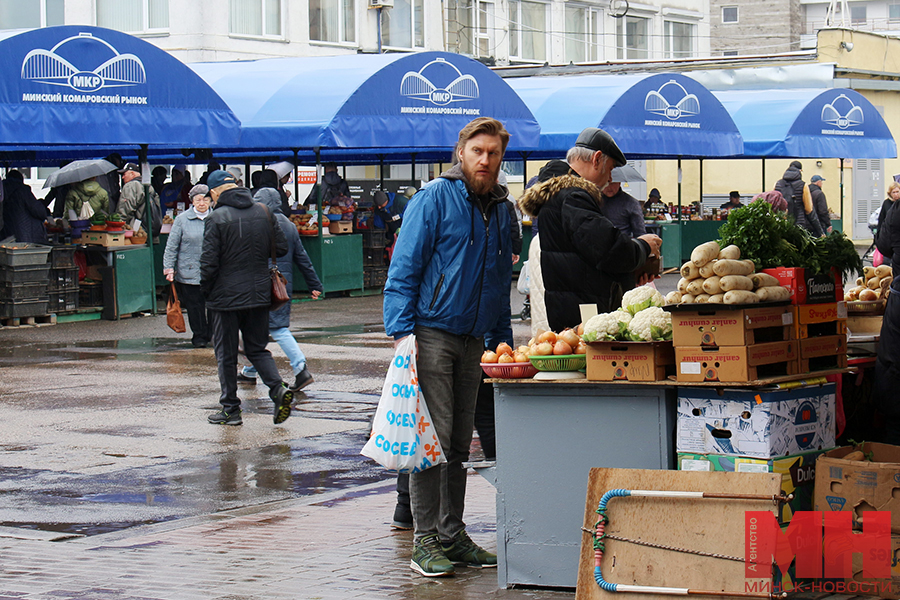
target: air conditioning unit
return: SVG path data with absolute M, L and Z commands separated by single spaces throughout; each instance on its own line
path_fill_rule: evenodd
M 394 8 L 394 0 L 369 0 L 368 8 Z

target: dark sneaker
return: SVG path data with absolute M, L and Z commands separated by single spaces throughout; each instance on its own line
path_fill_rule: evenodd
M 284 382 L 276 390 L 273 399 L 275 403 L 275 409 L 273 421 L 277 425 L 287 420 L 291 413 L 291 405 L 293 398 L 293 391 L 289 389 Z
M 218 412 L 208 416 L 208 422 L 212 424 L 237 426 L 242 424 L 241 409 L 238 408 L 229 413 L 223 409 Z
M 455 573 L 455 569 L 453 564 L 444 554 L 437 534 L 432 534 L 421 539 L 415 542 L 410 567 L 415 571 L 426 577 L 437 577 L 451 575 Z
M 403 505 L 398 502 L 393 513 L 393 519 L 391 524 L 391 528 L 397 530 L 413 530 L 413 519 L 409 505 Z
M 469 537 L 467 533 L 463 530 L 457 535 L 452 544 L 448 547 L 443 547 L 444 556 L 455 565 L 463 565 L 474 568 L 488 568 L 497 567 L 497 555 L 485 550 L 473 542 Z
M 295 380 L 292 386 L 290 386 L 290 389 L 295 392 L 311 384 L 314 380 L 313 376 L 309 373 L 308 368 L 304 367 L 302 371 L 296 375 Z
M 257 381 L 256 377 L 250 377 L 246 376 L 240 371 L 238 371 L 237 378 L 238 383 L 250 384 L 251 385 L 256 385 Z
M 414 524 L 410 520 L 409 522 L 394 520 L 391 524 L 391 529 L 396 530 L 403 530 L 401 531 L 411 530 L 414 528 Z

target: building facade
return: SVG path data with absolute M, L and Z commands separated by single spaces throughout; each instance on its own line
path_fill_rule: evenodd
M 0 2 L 0 31 L 60 25 L 93 25 L 122 31 L 145 38 L 185 62 L 244 60 L 267 57 L 331 55 L 349 53 L 399 52 L 444 50 L 473 56 L 490 64 L 561 64 L 646 59 L 688 58 L 710 55 L 710 23 L 708 3 L 701 0 L 630 2 L 627 14 L 613 14 L 610 1 L 520 0 L 193 0 L 32 0 L 18 3 Z
M 710 0 L 711 56 L 720 56 L 756 55 L 793 52 L 801 49 L 800 39 L 804 24 L 800 0 Z

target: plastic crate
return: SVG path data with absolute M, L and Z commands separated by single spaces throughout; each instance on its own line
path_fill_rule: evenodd
M 586 367 L 586 355 L 532 355 L 528 357 L 533 366 L 541 371 L 553 371 L 557 372 L 564 371 L 577 371 Z
M 51 269 L 49 273 L 49 282 L 48 290 L 51 292 L 65 290 L 72 288 L 77 288 L 79 280 L 79 270 L 77 267 L 69 269 Z
M 35 265 L 20 267 L 0 267 L 0 282 L 14 283 L 33 282 L 37 282 L 48 283 L 49 272 L 50 268 L 48 263 L 43 265 Z
M 18 283 L 8 282 L 0 283 L 0 300 L 7 301 L 11 300 L 32 299 L 43 299 L 47 297 L 48 293 L 48 285 L 46 281 L 41 282 L 32 282 Z
M 382 287 L 385 283 L 387 278 L 387 268 L 375 268 L 375 269 L 364 270 L 364 286 L 370 288 Z
M 529 362 L 525 363 L 481 363 L 481 367 L 488 377 L 505 379 L 526 378 L 532 378 L 539 370 Z
M 358 231 L 363 235 L 363 248 L 384 248 L 387 242 L 385 229 L 362 229 Z
M 89 307 L 103 306 L 103 287 L 101 283 L 93 282 L 82 282 L 78 288 L 79 296 L 79 303 L 80 307 Z
M 75 312 L 79 307 L 79 288 L 72 288 L 72 289 L 50 292 L 48 296 L 48 305 L 47 310 L 51 313 L 56 313 Z
M 39 300 L 22 300 L 0 301 L 0 318 L 5 318 L 28 317 L 48 315 L 48 301 L 46 298 Z
M 48 262 L 48 256 L 52 248 L 47 246 L 29 243 L 16 244 L 0 245 L 0 265 L 9 266 L 17 266 L 42 265 Z
M 77 246 L 54 246 L 51 251 L 50 258 L 51 268 L 55 269 L 76 267 L 74 260 L 75 251 L 77 250 Z
M 363 267 L 382 267 L 386 266 L 385 257 L 385 252 L 383 248 L 363 248 Z

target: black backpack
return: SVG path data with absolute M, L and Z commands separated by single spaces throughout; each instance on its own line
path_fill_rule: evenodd
M 893 256 L 893 248 L 891 227 L 891 223 L 894 217 L 893 213 L 898 202 L 891 202 L 880 225 L 878 227 L 875 234 L 875 245 L 879 252 L 885 257 L 890 258 Z

